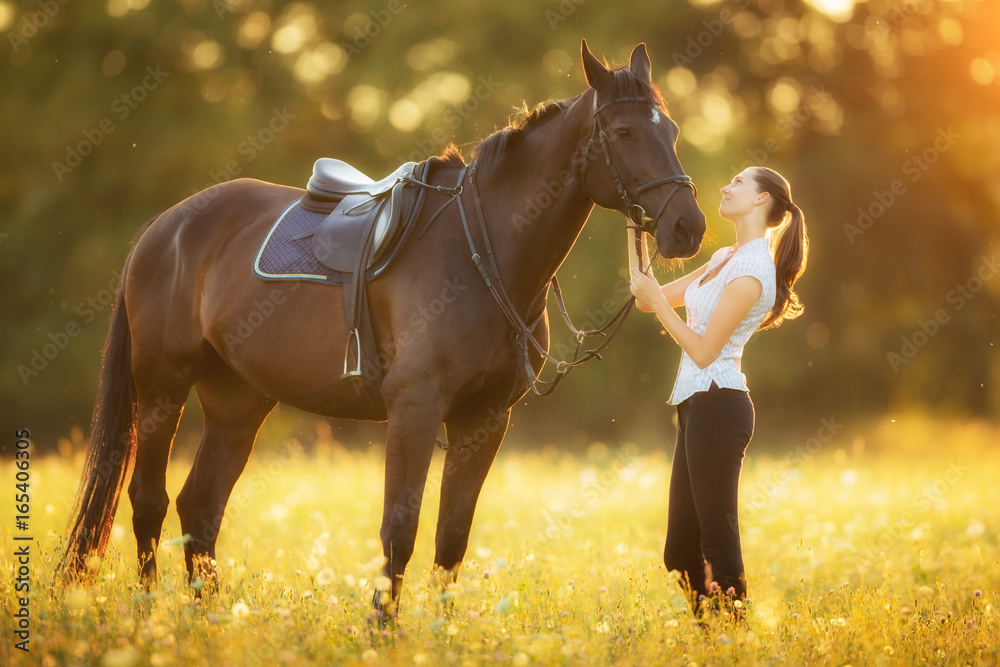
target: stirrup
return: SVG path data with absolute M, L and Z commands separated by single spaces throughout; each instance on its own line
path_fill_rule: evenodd
M 341 379 L 352 377 L 361 377 L 363 374 L 361 368 L 361 351 L 359 333 L 357 327 L 350 332 L 345 350 L 344 367 Z M 348 365 L 351 349 L 351 345 L 352 339 L 354 342 L 356 366 L 353 370 L 348 370 Z

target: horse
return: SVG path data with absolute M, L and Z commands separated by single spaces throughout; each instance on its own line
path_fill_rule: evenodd
M 575 243 L 595 205 L 626 213 L 655 240 L 656 251 L 665 258 L 687 258 L 698 252 L 706 227 L 693 184 L 675 155 L 678 130 L 653 82 L 645 44 L 634 47 L 627 67 L 606 68 L 582 40 L 581 53 L 587 88 L 574 98 L 547 102 L 477 144 L 468 163 L 452 144 L 440 157 L 444 164 L 431 178 L 419 222 L 425 231 L 402 247 L 390 270 L 368 283 L 371 320 L 383 372 L 374 391 L 358 391 L 355 383 L 339 378 L 341 355 L 350 334 L 340 287 L 304 282 L 283 290 L 248 275 L 250 264 L 276 216 L 305 194 L 301 189 L 244 178 L 215 185 L 153 218 L 139 235 L 128 255 L 109 326 L 87 454 L 61 571 L 85 579 L 104 552 L 127 475 L 140 579 L 149 588 L 157 583 L 156 551 L 169 502 L 164 479 L 177 424 L 192 385 L 204 413 L 203 435 L 188 477 L 176 499 L 189 581 L 213 580 L 217 538 L 227 501 L 251 454 L 259 427 L 278 402 L 331 418 L 386 421 L 384 500 L 380 534 L 389 591 L 372 600 L 377 613 L 394 618 L 415 540 L 423 491 L 440 426 L 444 424 L 447 443 L 435 543 L 434 568 L 454 580 L 465 555 L 478 496 L 507 429 L 512 409 L 544 366 L 548 341 L 548 285 Z M 273 297 L 281 316 L 257 317 L 251 336 L 233 337 L 238 321 Z M 511 343 L 529 335 L 537 345 Z M 543 191 L 551 202 L 538 207 Z

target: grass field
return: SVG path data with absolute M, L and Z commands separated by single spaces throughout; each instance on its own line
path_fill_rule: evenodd
M 721 627 L 705 632 L 693 622 L 678 588 L 661 564 L 670 452 L 630 444 L 615 451 L 597 442 L 575 455 L 554 451 L 502 451 L 485 486 L 459 582 L 442 591 L 430 575 L 441 459 L 435 459 L 425 498 L 416 553 L 408 571 L 398 633 L 370 629 L 369 601 L 379 581 L 382 449 L 355 452 L 324 443 L 308 457 L 292 443 L 262 442 L 235 491 L 219 544 L 220 592 L 196 605 L 185 580 L 178 519 L 171 506 L 160 551 L 161 587 L 148 595 L 135 584 L 130 508 L 124 499 L 115 520 L 114 544 L 92 588 L 54 588 L 51 576 L 81 466 L 80 456 L 31 459 L 30 654 L 15 649 L 16 571 L 12 494 L 5 491 L 0 549 L 3 642 L 0 664 L 192 665 L 339 664 L 830 664 L 834 665 L 999 664 L 997 594 L 1000 590 L 999 431 L 983 424 L 947 424 L 914 419 L 899 424 L 886 420 L 861 434 L 797 443 L 768 455 L 750 453 L 743 470 L 741 520 L 750 593 L 750 631 Z M 187 474 L 187 462 L 175 461 L 167 484 L 173 499 Z M 8 460 L 1 479 L 9 491 L 16 481 Z

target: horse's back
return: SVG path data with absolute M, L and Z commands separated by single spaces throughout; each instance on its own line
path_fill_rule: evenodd
M 215 185 L 197 193 L 170 208 L 155 219 L 138 240 L 130 258 L 126 275 L 126 305 L 133 334 L 146 339 L 158 339 L 166 352 L 185 353 L 203 343 L 205 336 L 205 299 L 231 299 L 235 289 L 250 282 L 250 266 L 252 257 L 273 221 L 288 204 L 301 196 L 303 190 L 244 178 Z

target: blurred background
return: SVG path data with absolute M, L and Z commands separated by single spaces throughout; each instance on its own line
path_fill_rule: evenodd
M 1 449 L 10 451 L 14 428 L 29 428 L 40 450 L 81 446 L 90 416 L 113 292 L 132 239 L 147 219 L 212 183 L 245 176 L 303 187 L 317 157 L 339 156 L 379 179 L 405 160 L 422 160 L 455 141 L 467 156 L 476 142 L 507 122 L 518 106 L 577 95 L 585 86 L 579 55 L 581 37 L 600 58 L 622 65 L 637 42 L 647 42 L 655 80 L 681 129 L 679 156 L 696 183 L 710 227 L 701 254 L 686 265 L 660 267 L 661 281 L 680 276 L 735 239 L 731 225 L 717 217 L 718 188 L 747 165 L 766 165 L 786 175 L 806 216 L 813 250 L 799 290 L 806 309 L 802 317 L 752 339 L 743 361 L 759 416 L 755 447 L 766 448 L 820 434 L 831 420 L 847 434 L 913 414 L 960 420 L 991 420 L 1000 409 L 998 331 L 1000 168 L 1000 2 L 973 0 L 810 0 L 647 2 L 580 0 L 498 3 L 479 0 L 336 2 L 245 0 L 0 0 L 0 115 L 0 273 L 3 279 L 0 340 Z M 673 439 L 673 409 L 666 406 L 680 352 L 650 315 L 634 314 L 603 360 L 578 369 L 548 398 L 527 397 L 515 411 L 507 447 L 635 441 L 659 448 Z M 601 325 L 626 273 L 625 238 L 620 214 L 597 209 L 559 276 L 577 325 Z M 276 439 L 297 433 L 307 444 L 328 435 L 352 447 L 382 442 L 385 426 L 323 420 L 282 408 L 264 426 Z M 193 399 L 182 422 L 179 452 L 197 444 L 200 419 Z M 566 340 L 555 317 L 555 351 Z

